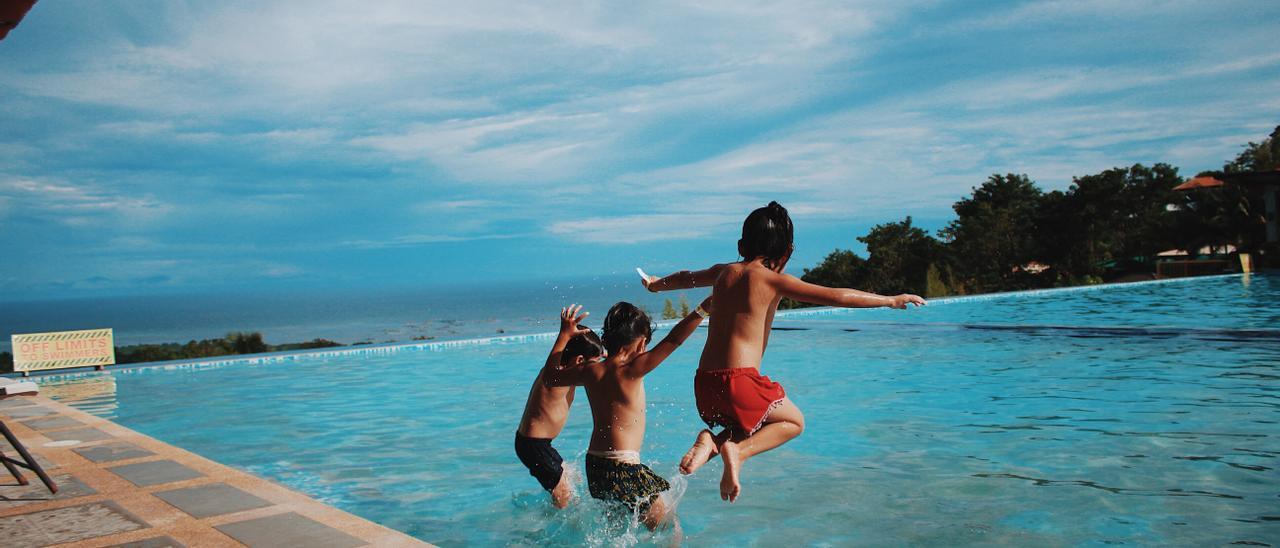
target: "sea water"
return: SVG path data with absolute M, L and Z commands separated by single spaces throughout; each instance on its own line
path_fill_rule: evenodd
M 913 310 L 810 311 L 778 318 L 762 367 L 806 414 L 807 429 L 798 439 L 745 463 L 741 498 L 732 505 L 718 498 L 720 463 L 714 460 L 686 479 L 675 468 L 699 429 L 691 382 L 704 339 L 702 329 L 647 379 L 648 429 L 641 459 L 674 484 L 684 543 L 691 546 L 790 545 L 1217 545 L 1280 542 L 1280 298 L 1280 278 L 1254 275 L 944 301 Z M 363 517 L 441 545 L 644 545 L 669 543 L 672 533 L 650 534 L 626 520 L 610 521 L 600 505 L 585 497 L 568 511 L 557 511 L 512 453 L 513 437 L 530 384 L 547 354 L 550 338 L 535 338 L 302 358 L 274 363 L 139 368 L 45 379 L 46 392 L 146 434 L 276 481 Z M 580 471 L 590 431 L 589 409 L 580 394 L 563 434 L 554 442 L 571 466 Z
M 598 315 L 586 323 L 598 326 L 609 306 L 620 300 L 630 301 L 659 316 L 668 298 L 678 310 L 682 294 L 692 308 L 709 292 L 704 289 L 662 294 L 647 293 L 634 272 L 577 279 L 370 289 L 354 288 L 290 288 L 268 291 L 85 297 L 67 299 L 0 302 L 0 351 L 10 351 L 9 334 L 113 327 L 116 345 L 169 343 L 222 337 L 232 331 L 261 332 L 268 343 L 281 344 L 324 338 L 347 344 L 359 342 L 381 343 L 468 338 L 517 333 L 535 333 L 557 328 L 559 308 L 574 303 L 584 304 Z

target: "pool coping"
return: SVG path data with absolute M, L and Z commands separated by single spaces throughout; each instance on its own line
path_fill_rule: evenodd
M 23 396 L 1 400 L 0 418 L 63 488 L 58 496 L 50 495 L 33 473 L 22 470 L 31 485 L 21 488 L 8 473 L 0 469 L 0 526 L 28 532 L 26 546 L 48 545 L 37 538 L 54 539 L 69 534 L 56 528 L 77 526 L 85 529 L 80 538 L 52 542 L 61 546 L 91 548 L 167 538 L 191 546 L 244 546 L 235 535 L 257 528 L 259 540 L 265 530 L 273 540 L 268 545 L 288 542 L 290 533 L 309 546 L 317 539 L 339 545 L 364 545 L 402 547 L 431 545 L 410 536 L 323 503 L 294 490 L 165 443 L 115 423 L 42 396 Z M 93 506 L 97 514 L 117 518 L 115 522 L 133 522 L 143 527 L 123 531 L 93 530 L 94 523 L 69 523 L 69 519 L 40 520 L 61 510 L 69 513 Z M 173 494 L 187 490 L 199 492 L 197 509 L 183 508 L 183 499 Z M 112 456 L 113 450 L 91 451 L 108 446 L 133 448 Z M 20 413 L 15 417 L 14 410 L 31 409 L 43 414 Z M 0 444 L 10 456 L 14 455 L 1 437 Z M 80 436 L 82 432 L 97 433 L 91 436 Z
M 155 368 L 165 369 L 218 367 L 235 364 L 259 364 L 284 362 L 304 358 L 394 353 L 406 350 L 439 350 L 453 347 L 549 340 L 555 336 L 555 332 L 533 333 L 434 341 L 423 341 L 353 345 L 320 349 L 309 349 L 220 357 L 133 363 L 107 366 L 101 371 L 90 368 L 80 368 L 50 371 L 32 371 L 30 378 L 73 378 L 103 374 L 107 372 Z M 1192 282 L 1197 280 L 1220 279 L 1245 276 L 1251 273 L 1229 273 L 1216 275 L 1172 278 L 1126 282 L 952 296 L 930 299 L 929 306 L 936 306 L 1009 297 L 1105 290 L 1120 287 Z M 831 307 L 812 307 L 777 311 L 776 316 L 782 318 L 847 314 L 854 309 Z M 657 327 L 668 327 L 678 323 L 678 319 L 656 321 Z M 4 373 L 0 377 L 18 378 L 21 373 Z

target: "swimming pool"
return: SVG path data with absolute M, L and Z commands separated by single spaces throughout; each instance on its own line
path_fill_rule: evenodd
M 783 384 L 807 416 L 807 430 L 798 440 L 745 464 L 742 499 L 730 506 L 718 499 L 719 463 L 714 461 L 686 482 L 674 480 L 687 545 L 939 545 L 1007 543 L 1061 545 L 1115 543 L 1198 545 L 1280 541 L 1280 306 L 1280 277 L 1255 275 L 962 299 L 911 311 L 873 310 L 780 317 L 762 369 Z M 54 397 L 165 441 L 277 481 L 353 513 L 441 545 L 650 543 L 667 539 L 607 526 L 592 503 L 557 514 L 511 452 L 512 438 L 529 384 L 546 355 L 549 338 L 303 358 L 276 363 L 136 368 L 104 374 L 55 377 L 44 380 Z M 699 427 L 690 382 L 704 338 L 700 331 L 647 381 L 650 422 L 642 459 L 669 479 Z M 580 467 L 590 428 L 589 409 L 581 399 L 556 447 Z

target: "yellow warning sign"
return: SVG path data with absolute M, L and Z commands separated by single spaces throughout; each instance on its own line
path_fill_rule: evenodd
M 15 334 L 11 337 L 14 354 L 14 371 L 27 371 L 109 365 L 115 363 L 113 336 L 112 328 L 103 329 L 27 334 Z

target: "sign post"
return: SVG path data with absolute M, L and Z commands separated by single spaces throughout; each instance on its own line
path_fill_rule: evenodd
M 31 371 L 93 366 L 98 370 L 115 363 L 113 329 L 99 329 L 29 334 L 15 334 L 11 336 L 14 359 L 14 370 L 28 377 Z

